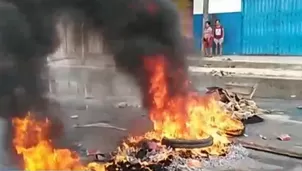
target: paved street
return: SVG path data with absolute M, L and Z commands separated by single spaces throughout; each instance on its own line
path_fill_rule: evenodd
M 76 133 L 75 139 L 82 143 L 85 147 L 95 149 L 100 149 L 104 151 L 109 151 L 114 150 L 119 141 L 130 133 L 137 134 L 143 133 L 151 128 L 151 124 L 142 110 L 135 108 L 131 108 L 117 109 L 110 106 L 103 106 L 97 101 L 93 101 L 87 100 L 83 102 L 89 106 L 87 110 L 78 110 L 84 105 L 75 99 L 68 102 L 61 102 L 62 107 L 67 115 L 79 114 L 79 120 L 71 119 L 67 120 L 68 125 L 72 125 L 76 123 L 85 124 L 90 123 L 94 123 L 98 121 L 108 123 L 116 127 L 128 129 L 125 131 L 121 131 L 114 128 L 84 128 L 70 129 L 70 131 Z M 249 150 L 250 153 L 249 158 L 244 159 L 234 164 L 233 169 L 245 171 L 283 171 L 298 170 L 302 168 L 302 160 L 294 159 L 286 157 L 278 156 L 271 154 Z M 279 127 L 282 130 L 279 125 L 287 125 L 286 131 L 289 131 L 289 124 L 283 122 L 269 119 L 270 125 L 275 124 L 273 128 L 264 128 L 268 131 Z M 254 134 L 257 135 L 257 131 L 261 131 L 261 127 L 251 125 L 254 129 Z M 217 168 L 217 171 L 226 170 L 223 168 Z M 294 139 L 296 143 L 296 140 L 300 142 L 300 139 Z M 263 139 L 259 138 L 260 142 Z
M 60 85 L 56 96 L 55 96 L 61 107 L 66 115 L 80 115 L 78 120 L 67 118 L 66 125 L 74 125 L 75 123 L 84 124 L 99 122 L 107 123 L 115 127 L 128 129 L 123 131 L 112 128 L 79 128 L 75 129 L 71 128 L 69 134 L 71 139 L 81 142 L 86 148 L 99 149 L 103 151 L 112 151 L 123 137 L 132 134 L 140 134 L 153 128 L 143 110 L 136 108 L 115 108 L 114 105 L 120 102 L 126 101 L 130 103 L 139 103 L 139 94 L 137 88 L 131 79 L 121 74 L 118 74 L 113 71 L 86 69 L 77 69 L 75 73 L 73 69 L 66 69 L 58 70 L 58 67 L 54 73 L 54 77 L 59 81 L 58 85 Z M 262 133 L 272 137 L 279 133 L 292 133 L 294 138 L 290 144 L 301 140 L 294 135 L 299 135 L 297 131 L 300 125 L 299 120 L 302 121 L 301 110 L 297 108 L 302 102 L 293 98 L 290 100 L 264 99 L 256 99 L 259 106 L 268 109 L 276 110 L 276 113 L 265 116 L 268 121 L 260 126 L 250 125 L 247 131 L 252 131 L 251 136 L 255 135 L 257 141 L 263 141 L 257 134 Z M 250 157 L 233 165 L 235 169 L 259 171 L 268 170 L 290 170 L 302 165 L 302 161 L 260 152 L 250 151 Z M 94 100 L 84 100 L 83 93 L 76 91 L 76 87 L 86 87 L 82 84 L 93 83 L 91 90 Z M 67 86 L 67 79 L 80 84 L 76 86 Z M 199 89 L 204 90 L 202 82 L 198 81 L 199 85 Z M 284 126 L 285 132 L 281 132 Z M 275 130 L 275 132 L 270 132 L 270 130 Z M 74 132 L 77 136 L 72 136 Z M 274 127 L 279 128 L 277 131 Z M 288 147 L 287 143 L 284 147 Z
M 129 78 L 112 72 L 102 71 L 94 71 L 86 72 L 62 69 L 57 71 L 53 76 L 58 80 L 56 93 L 49 96 L 55 101 L 52 105 L 53 112 L 63 120 L 65 127 L 64 143 L 65 142 L 79 142 L 86 148 L 91 149 L 98 149 L 105 152 L 109 152 L 115 150 L 120 141 L 126 136 L 130 134 L 138 135 L 150 130 L 152 126 L 144 110 L 135 107 L 121 108 L 116 108 L 115 105 L 120 102 L 139 103 L 139 94 L 137 88 Z M 289 133 L 294 134 L 292 144 L 302 139 L 298 133 L 301 119 L 300 112 L 296 107 L 301 101 L 295 100 L 289 101 L 265 99 L 257 99 L 258 104 L 263 107 L 281 110 L 284 113 L 278 113 L 266 116 L 268 124 L 262 123 L 266 126 L 249 126 L 247 131 L 252 131 L 249 135 L 255 134 L 256 140 L 263 141 L 257 135 L 259 132 L 273 137 L 275 135 L 269 135 L 276 127 L 281 133 L 283 126 L 287 127 L 285 133 Z M 242 171 L 289 171 L 294 169 L 301 170 L 302 160 L 292 159 L 285 157 L 259 152 L 249 150 L 250 154 L 248 158 L 244 159 L 232 164 L 232 168 L 217 168 L 217 171 L 241 170 Z M 83 91 L 85 86 L 83 83 L 93 82 L 97 86 L 90 88 L 94 98 L 89 100 L 84 98 L 85 93 Z M 99 127 L 89 128 L 74 128 L 74 124 L 93 124 L 100 123 Z M 78 119 L 72 119 L 72 115 L 78 115 Z M 5 159 L 5 155 L 2 155 L 2 159 Z M 2 121 L 0 125 L 6 124 Z M 263 129 L 268 132 L 262 132 Z

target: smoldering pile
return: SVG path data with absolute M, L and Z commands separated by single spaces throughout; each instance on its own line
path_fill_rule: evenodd
M 106 162 L 110 163 L 106 168 L 106 170 L 111 171 L 121 170 L 126 171 L 151 171 L 196 171 L 205 169 L 209 169 L 217 167 L 231 167 L 235 163 L 247 157 L 249 152 L 239 144 L 231 144 L 227 153 L 220 156 L 210 156 L 207 152 L 202 149 L 195 151 L 188 149 L 180 149 L 182 150 L 175 149 L 162 145 L 159 141 L 155 140 L 148 140 L 144 139 L 137 143 L 133 144 L 124 144 L 120 146 L 119 151 L 115 153 L 107 154 L 96 154 L 96 161 L 101 162 Z
M 226 113 L 231 115 L 234 118 L 240 120 L 248 120 L 253 118 L 253 122 L 261 122 L 264 120 L 258 116 L 262 114 L 267 113 L 267 111 L 258 107 L 255 101 L 251 100 L 252 99 L 247 99 L 233 92 L 230 92 L 225 89 L 218 87 L 209 87 L 208 90 L 207 94 L 215 94 L 219 101 L 220 106 L 224 109 L 225 109 Z

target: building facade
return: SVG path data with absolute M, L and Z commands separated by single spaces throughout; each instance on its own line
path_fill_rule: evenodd
M 242 54 L 243 55 L 302 55 L 302 1 L 298 0 L 220 0 L 209 0 L 209 11 L 211 20 L 219 19 L 224 26 L 225 30 L 225 36 L 224 53 L 228 55 Z M 193 32 L 195 49 L 199 50 L 201 46 L 202 26 L 202 22 L 203 0 L 194 0 L 193 21 Z

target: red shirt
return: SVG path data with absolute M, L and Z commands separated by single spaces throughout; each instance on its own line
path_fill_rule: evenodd
M 220 39 L 224 37 L 224 30 L 222 26 L 220 24 L 219 26 L 215 26 L 214 31 L 214 38 L 216 39 Z

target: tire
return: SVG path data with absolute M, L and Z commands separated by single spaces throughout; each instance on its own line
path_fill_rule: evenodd
M 163 138 L 161 143 L 164 145 L 174 148 L 201 148 L 208 147 L 213 145 L 213 138 L 214 137 L 210 136 L 208 138 L 196 140 L 191 140 L 177 139 L 173 139 Z

